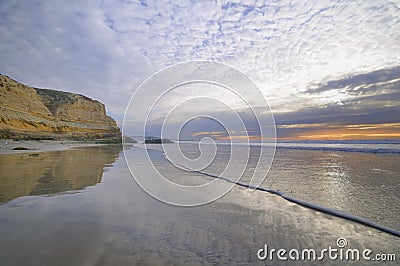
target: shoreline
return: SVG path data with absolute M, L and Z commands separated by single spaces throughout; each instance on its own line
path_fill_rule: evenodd
M 295 204 L 302 207 L 322 213 L 335 217 L 366 226 L 380 231 L 384 233 L 392 235 L 396 237 L 400 237 L 400 231 L 394 228 L 388 227 L 372 221 L 366 218 L 361 217 L 347 212 L 332 208 L 320 205 L 293 197 L 281 191 L 277 190 L 269 189 L 259 186 L 256 187 L 246 183 L 240 181 L 236 181 L 228 177 L 218 175 L 200 170 L 191 169 L 186 166 L 170 160 L 163 151 L 154 147 L 159 147 L 157 146 L 145 147 L 147 146 L 136 146 L 139 148 L 161 152 L 162 152 L 164 159 L 169 163 L 173 165 L 177 164 L 187 169 L 188 171 L 217 179 L 221 179 L 227 182 L 235 184 L 237 186 L 243 187 L 251 190 L 252 191 L 258 191 L 267 193 L 278 196 L 283 199 L 287 201 Z
M 85 141 L 63 140 L 65 141 L 57 140 L 20 140 L 4 139 L 0 139 L 0 155 L 7 154 L 32 153 L 36 153 L 49 151 L 60 150 L 64 150 L 74 148 L 83 147 L 98 146 L 103 145 L 118 144 L 120 143 L 100 143 L 100 141 Z M 12 150 L 19 147 L 24 148 L 20 150 Z
M 171 206 L 150 196 L 137 182 L 133 181 L 120 148 L 97 149 L 72 149 L 61 152 L 49 152 L 38 157 L 12 156 L 2 156 L 4 168 L 2 172 L 4 190 L 15 198 L 0 206 L 0 215 L 4 220 L 0 229 L 4 246 L 1 261 L 7 264 L 70 265 L 81 265 L 91 261 L 101 265 L 118 264 L 224 264 L 231 265 L 236 264 L 255 265 L 268 264 L 279 265 L 294 264 L 329 265 L 337 263 L 364 264 L 369 262 L 362 260 L 358 261 L 332 261 L 327 255 L 317 262 L 311 259 L 280 261 L 276 256 L 260 260 L 258 251 L 267 245 L 269 249 L 298 250 L 301 255 L 304 250 L 313 250 L 320 256 L 323 249 L 331 247 L 339 252 L 338 239 L 349 243 L 342 249 L 345 256 L 347 250 L 357 250 L 361 253 L 367 248 L 375 254 L 397 254 L 400 238 L 383 233 L 379 230 L 313 210 L 285 200 L 272 194 L 249 190 L 236 186 L 217 201 L 193 208 Z M 187 185 L 195 185 L 197 181 L 213 180 L 197 173 L 186 174 L 163 159 L 158 152 L 150 152 L 151 159 L 158 163 L 166 178 L 174 182 L 188 181 Z M 150 168 L 145 150 L 138 147 L 126 150 L 137 171 L 154 180 L 156 176 L 145 170 Z M 28 248 L 21 250 L 21 242 Z

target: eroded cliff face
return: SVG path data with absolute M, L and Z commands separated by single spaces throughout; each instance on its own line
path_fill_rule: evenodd
M 120 140 L 121 136 L 120 130 L 117 126 L 116 122 L 109 116 L 107 116 L 104 104 L 82 95 L 66 92 L 44 89 L 37 89 L 20 83 L 4 75 L 0 75 L 0 138 L 25 139 L 70 139 L 87 140 L 104 139 L 114 141 Z

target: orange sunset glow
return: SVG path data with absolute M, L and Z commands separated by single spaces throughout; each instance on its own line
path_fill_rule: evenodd
M 289 127 L 281 126 L 277 127 L 289 130 L 285 136 L 281 136 L 280 137 L 278 133 L 278 139 L 321 140 L 344 140 L 367 139 L 393 139 L 400 138 L 400 123 L 390 123 L 388 124 L 367 124 L 345 125 L 336 125 L 328 126 L 324 128 L 315 128 L 311 125 L 308 127 L 301 125 L 298 128 L 294 125 L 290 125 Z M 290 132 L 290 129 L 303 129 L 300 131 Z
M 277 125 L 277 132 L 278 130 L 277 139 L 280 140 L 346 140 L 369 139 L 373 139 L 377 140 L 382 139 L 395 139 L 400 138 L 400 123 L 387 123 L 385 124 L 361 124 L 345 125 L 313 124 L 303 124 L 281 125 Z M 212 137 L 219 141 L 227 141 L 232 140 L 239 141 L 241 140 L 258 141 L 262 139 L 256 135 L 240 135 L 233 132 L 228 136 L 225 131 L 202 131 L 191 134 L 192 137 Z

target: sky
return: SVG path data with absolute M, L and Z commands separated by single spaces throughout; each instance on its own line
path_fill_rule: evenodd
M 248 76 L 257 86 L 268 102 L 275 118 L 279 139 L 345 139 L 400 138 L 400 0 L 308 1 L 301 0 L 285 1 L 131 1 L 82 1 L 0 0 L 0 51 L 1 57 L 0 72 L 30 86 L 76 92 L 98 100 L 106 104 L 107 111 L 121 126 L 126 108 L 132 95 L 145 80 L 154 73 L 172 65 L 193 60 L 209 60 L 229 65 Z M 220 127 L 203 121 L 195 123 L 185 133 L 188 138 L 209 135 L 222 139 L 227 136 Z M 133 128 L 131 135 L 139 134 Z M 219 97 L 228 97 L 222 93 Z

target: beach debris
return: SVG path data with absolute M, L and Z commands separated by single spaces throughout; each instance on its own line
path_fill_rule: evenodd
M 19 146 L 12 149 L 13 150 L 32 150 L 32 149 L 24 147 Z

